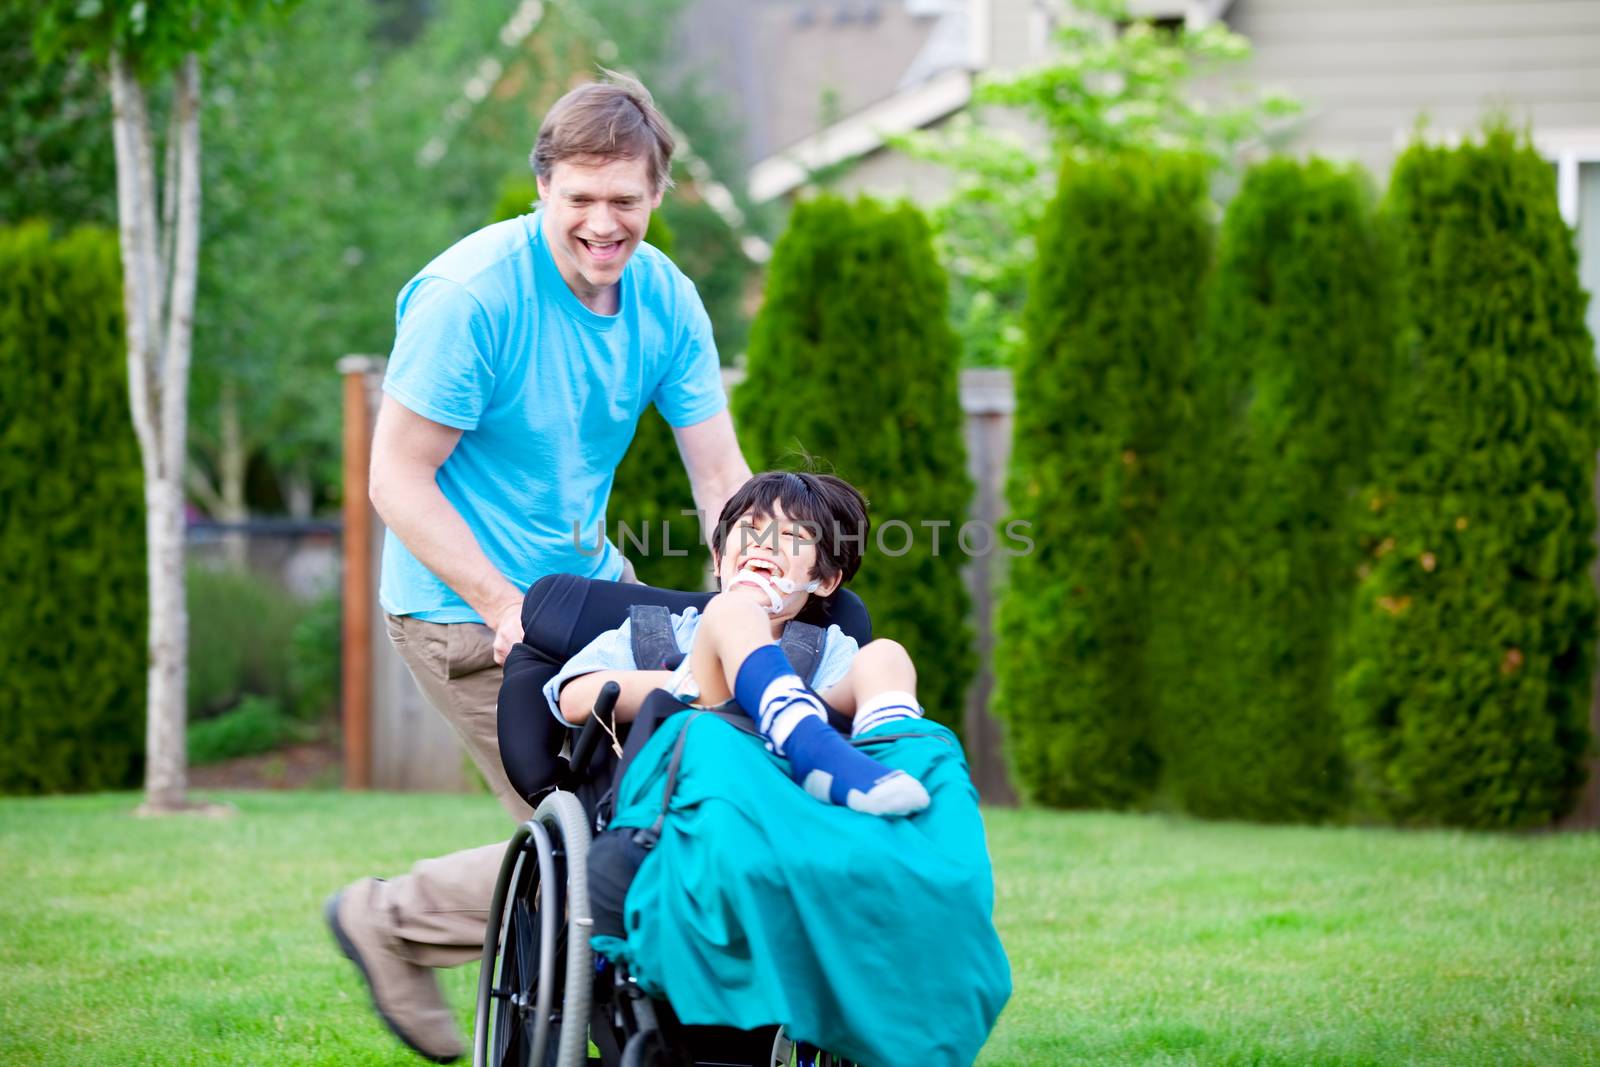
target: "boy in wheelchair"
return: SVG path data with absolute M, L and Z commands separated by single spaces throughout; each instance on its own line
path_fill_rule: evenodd
M 826 475 L 772 473 L 756 476 L 728 502 L 712 536 L 721 593 L 711 598 L 557 576 L 534 586 L 525 605 L 526 642 L 509 658 L 501 700 L 501 744 L 509 776 L 526 797 L 566 784 L 547 797 L 507 853 L 480 977 L 478 1063 L 584 1063 L 582 1031 L 560 1021 L 585 1018 L 602 1063 L 789 1063 L 771 1036 L 776 1022 L 793 1038 L 870 1066 L 971 1063 L 1010 993 L 1009 967 L 992 924 L 993 882 L 974 790 L 954 734 L 920 716 L 912 664 L 899 644 L 873 640 L 858 598 L 838 588 L 856 572 L 868 527 L 864 501 L 849 484 Z M 543 961 L 537 981 L 528 976 L 530 908 L 563 917 L 557 962 Z M 566 856 L 567 876 L 526 875 L 527 833 L 549 837 L 540 856 Z M 552 775 L 551 735 L 580 726 L 569 773 Z M 550 980 L 565 971 L 563 1009 L 551 1011 Z M 591 984 L 587 975 L 589 941 L 605 960 Z M 590 759 L 591 743 L 602 730 L 615 748 Z M 629 616 L 621 626 L 600 627 L 623 609 Z
M 868 528 L 865 500 L 846 481 L 827 475 L 768 471 L 752 478 L 729 500 L 713 533 L 713 558 L 721 591 L 700 614 L 692 606 L 671 620 L 679 664 L 674 671 L 639 669 L 632 645 L 631 621 L 595 639 L 550 680 L 543 691 L 557 715 L 570 726 L 581 726 L 607 682 L 620 685 L 614 719 L 631 722 L 647 695 L 659 688 L 700 707 L 734 705 L 745 710 L 773 752 L 788 759 L 794 779 L 816 798 L 875 815 L 909 815 L 928 806 L 926 789 L 903 771 L 890 769 L 851 746 L 829 723 L 828 709 L 850 720 L 852 737 L 889 722 L 919 718 L 922 712 L 914 697 L 915 670 L 901 645 L 882 638 L 861 648 L 835 625 L 825 632 L 820 664 L 808 687 L 784 655 L 779 639 L 813 594 L 824 598 L 855 575 Z

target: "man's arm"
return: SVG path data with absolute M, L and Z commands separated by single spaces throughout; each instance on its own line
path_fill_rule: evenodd
M 704 539 L 708 545 L 720 512 L 730 496 L 751 477 L 751 471 L 740 450 L 729 411 L 725 409 L 697 424 L 673 429 L 677 445 L 690 481 L 695 504 L 700 514 Z
M 436 473 L 458 443 L 462 431 L 424 418 L 385 394 L 373 438 L 369 496 L 381 518 L 414 556 L 467 602 L 495 632 L 494 652 L 496 663 L 503 663 L 508 650 L 522 638 L 521 615 L 523 593 L 490 563 L 462 517 L 437 487 Z

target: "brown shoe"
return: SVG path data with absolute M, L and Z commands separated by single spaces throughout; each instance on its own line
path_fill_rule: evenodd
M 329 897 L 324 908 L 324 919 L 343 953 L 354 962 L 367 984 L 378 1015 L 405 1045 L 434 1063 L 452 1063 L 464 1053 L 464 1040 L 443 998 L 432 970 L 405 960 L 393 951 L 388 939 L 377 930 L 370 902 L 375 879 L 364 879 Z

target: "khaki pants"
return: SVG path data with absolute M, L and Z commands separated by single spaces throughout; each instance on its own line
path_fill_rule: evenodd
M 497 731 L 497 703 L 503 672 L 493 659 L 493 630 L 478 623 L 439 624 L 408 617 L 386 616 L 388 635 L 428 702 L 448 721 L 501 804 L 517 824 L 532 816 L 531 809 L 510 784 L 500 762 Z M 456 966 L 481 956 L 491 900 L 507 841 L 500 842 L 417 862 L 406 875 L 377 883 L 372 900 L 379 913 L 379 927 L 403 958 L 427 967 Z M 632 566 L 624 560 L 623 581 L 637 581 Z

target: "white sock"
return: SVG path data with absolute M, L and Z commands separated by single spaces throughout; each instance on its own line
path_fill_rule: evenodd
M 858 737 L 866 731 L 896 719 L 921 718 L 924 713 L 913 694 L 903 691 L 886 691 L 870 699 L 858 707 L 852 726 L 852 737 Z

